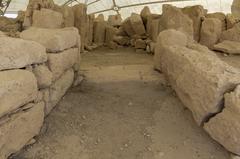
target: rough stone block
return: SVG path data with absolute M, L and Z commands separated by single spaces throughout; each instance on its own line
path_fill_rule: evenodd
M 133 14 L 130 16 L 130 23 L 135 34 L 140 35 L 142 35 L 146 33 L 145 27 L 142 20 L 141 16 L 135 13 L 131 13 Z
M 12 70 L 8 71 L 4 71 L 0 72 L 0 117 L 1 117 L 34 100 L 37 96 L 38 87 L 37 86 L 37 81 L 33 73 L 23 70 Z
M 78 63 L 78 49 L 76 48 L 71 48 L 73 49 L 66 50 L 60 53 L 56 54 L 48 54 L 48 65 L 50 70 L 53 74 L 53 81 L 57 80 L 64 72 L 72 67 L 76 64 Z
M 36 10 L 33 12 L 33 16 L 32 18 L 33 22 L 32 26 L 36 27 L 45 28 L 62 28 L 63 26 L 63 15 L 61 13 L 48 9 L 44 9 L 44 8 L 40 10 Z
M 99 45 L 103 45 L 105 43 L 106 29 L 107 23 L 104 21 L 95 21 L 94 24 L 94 42 Z
M 219 19 L 222 23 L 222 31 L 226 30 L 227 29 L 226 16 L 225 14 L 220 12 L 215 12 L 217 13 L 210 13 L 206 15 L 206 18 L 214 18 Z
M 121 15 L 109 15 L 108 19 L 108 23 L 112 26 L 116 27 L 121 25 L 122 21 L 122 19 Z
M 137 39 L 135 42 L 135 49 L 146 49 L 146 48 L 147 44 L 146 46 L 146 41 L 145 41 L 141 39 Z
M 127 35 L 131 37 L 132 36 L 136 34 L 132 26 L 130 21 L 130 17 L 129 17 L 125 19 L 122 24 L 123 29 L 127 34 Z
M 41 44 L 47 48 L 47 52 L 59 52 L 72 47 L 76 46 L 78 43 L 79 34 L 77 29 L 72 27 L 60 29 L 51 29 L 39 28 L 31 27 L 30 29 L 23 31 L 20 35 L 20 36 L 22 39 L 35 41 Z
M 53 78 L 53 73 L 49 70 L 47 66 L 43 65 L 37 65 L 39 66 L 35 66 L 33 69 L 33 73 L 35 76 L 37 80 L 39 90 L 40 89 L 42 89 L 48 87 L 52 84 Z
M 0 66 L 0 70 L 22 68 L 32 64 L 42 63 L 46 61 L 47 61 L 47 57 L 46 50 L 43 46 L 35 42 L 15 38 L 5 37 L 0 37 L 0 42 L 1 40 L 0 47 L 0 62 L 1 60 Z
M 233 54 L 240 54 L 240 42 L 230 41 L 226 40 L 222 42 L 215 45 L 214 46 L 214 50 L 219 51 L 224 53 Z
M 240 35 L 239 37 L 240 33 L 240 23 L 238 23 L 234 25 L 234 27 L 223 32 L 222 32 L 220 40 L 222 41 L 225 40 L 235 41 L 240 42 Z
M 1 118 L 0 133 L 0 159 L 4 159 L 8 158 L 11 154 L 15 153 L 21 149 L 34 137 L 39 134 L 41 128 L 43 124 L 44 116 L 44 103 L 42 102 L 43 103 L 34 104 L 30 104 L 26 105 L 26 109 L 23 107 L 22 109 L 15 113 L 2 119 Z

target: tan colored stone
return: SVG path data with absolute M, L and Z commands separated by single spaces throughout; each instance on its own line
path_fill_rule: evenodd
M 113 41 L 119 44 L 120 45 L 124 46 L 128 46 L 130 43 L 130 38 L 126 36 L 114 36 L 114 37 Z
M 43 124 L 44 116 L 44 103 L 42 102 L 43 103 L 33 104 L 28 104 L 26 109 L 22 109 L 15 113 L 3 119 L 1 119 L 3 124 L 0 125 L 0 159 L 4 159 L 8 158 L 11 154 L 15 153 L 21 149 L 34 137 L 38 135 Z
M 147 6 L 145 6 L 142 10 L 140 14 L 140 15 L 142 19 L 144 24 L 147 25 L 148 17 L 149 16 L 151 15 L 151 12 L 149 7 Z
M 76 48 L 71 48 L 73 49 L 66 50 L 60 53 L 56 54 L 48 54 L 48 65 L 50 70 L 53 74 L 53 81 L 57 80 L 64 72 L 74 66 L 78 61 L 78 49 Z
M 147 45 L 146 46 L 146 41 L 145 41 L 141 39 L 137 39 L 135 42 L 135 49 L 146 49 Z
M 4 71 L 0 72 L 0 86 L 1 90 L 0 97 L 0 117 L 7 114 L 12 111 L 13 111 L 22 106 L 32 101 L 36 98 L 37 94 L 38 87 L 37 86 L 37 81 L 33 73 L 23 70 L 11 70 L 9 71 Z
M 120 14 L 116 14 L 118 15 L 109 15 L 108 18 L 108 23 L 112 26 L 116 27 L 121 25 L 122 21 L 122 18 Z
M 222 31 L 223 31 L 227 29 L 227 25 L 226 16 L 225 14 L 220 12 L 215 12 L 217 13 L 210 13 L 206 15 L 206 18 L 214 18 L 219 19 L 222 23 Z
M 89 22 L 88 28 L 89 26 L 88 31 L 88 35 L 87 33 L 88 37 L 88 45 L 92 45 L 93 41 L 93 29 L 94 25 L 93 27 L 94 23 L 94 18 L 95 18 L 94 14 L 90 14 L 89 16 L 88 14 L 88 20 L 89 18 L 88 22 Z
M 143 23 L 142 19 L 140 15 L 135 13 L 132 13 L 131 17 L 130 15 L 130 23 L 135 34 L 140 35 L 144 35 L 146 32 L 145 27 Z
M 211 49 L 212 49 L 215 44 L 218 43 L 219 40 L 222 32 L 222 24 L 220 20 L 215 18 L 207 18 L 203 21 L 202 25 L 201 32 L 200 44 L 204 45 Z
M 185 106 L 191 110 L 193 114 L 194 118 L 199 125 L 202 124 L 208 120 L 210 116 L 217 113 L 221 110 L 223 99 L 224 94 L 229 91 L 235 88 L 238 83 L 239 85 L 240 77 L 240 71 L 237 69 L 230 66 L 218 58 L 216 54 L 205 47 L 198 44 L 193 44 L 191 43 L 187 44 L 179 41 L 178 45 L 175 44 L 171 45 L 166 45 L 166 37 L 174 36 L 176 38 L 178 37 L 173 35 L 172 31 L 168 32 L 163 33 L 165 34 L 160 33 L 156 51 L 160 54 L 160 58 L 161 70 L 166 76 L 173 89 L 175 90 L 178 96 Z M 183 38 L 187 40 L 187 37 Z M 178 34 L 181 35 L 180 31 Z
M 53 79 L 53 73 L 49 70 L 47 66 L 43 65 L 38 65 L 40 66 L 36 66 L 33 68 L 33 72 L 37 80 L 38 86 L 38 88 L 42 89 L 45 88 L 49 87 L 52 83 Z
M 240 42 L 240 23 L 236 23 L 238 24 L 234 25 L 234 27 L 223 32 L 222 33 L 220 40 L 222 41 L 224 40 L 235 41 Z
M 106 36 L 105 40 L 108 45 L 112 40 L 113 42 L 113 39 L 116 34 L 118 30 L 117 28 L 110 26 L 106 26 Z
M 1 61 L 0 66 L 0 70 L 10 69 L 21 68 L 25 67 L 28 65 L 40 63 L 47 61 L 47 57 L 46 50 L 43 46 L 35 42 L 15 38 L 5 37 L 0 37 L 0 42 L 1 40 L 0 47 L 0 59 Z
M 105 42 L 106 30 L 107 22 L 103 21 L 95 21 L 94 24 L 94 35 L 93 33 L 94 37 L 94 43 L 98 44 L 99 45 L 103 45 Z
M 57 104 L 65 94 L 66 92 L 71 86 L 74 80 L 74 73 L 72 69 L 69 69 L 51 86 L 49 90 L 49 101 L 47 101 L 45 112 L 45 115 L 48 115 L 51 111 Z M 46 93 L 45 96 L 47 99 L 47 92 L 44 93 Z
M 240 18 L 237 18 L 235 17 L 231 14 L 227 14 L 226 17 L 227 29 L 230 29 L 234 27 L 234 25 L 240 22 Z
M 162 8 L 162 15 L 160 21 L 159 32 L 160 32 L 167 29 L 173 29 L 178 30 L 184 33 L 189 36 L 189 37 L 193 39 L 194 30 L 193 29 L 193 21 L 178 8 L 171 5 L 165 4 L 164 4 Z
M 62 28 L 63 26 L 63 17 L 62 13 L 57 12 L 49 9 L 44 9 L 44 8 L 40 10 L 35 10 L 33 13 L 32 21 L 33 21 L 32 25 L 33 27 L 48 28 Z
M 240 0 L 233 0 L 231 8 L 231 11 L 234 17 L 240 18 Z
M 221 144 L 228 150 L 236 154 L 240 155 L 240 84 L 235 90 L 229 93 L 226 93 L 224 97 L 225 101 L 224 108 L 223 112 L 222 112 L 211 118 L 209 122 L 205 124 L 204 128 L 211 136 L 212 137 Z
M 118 48 L 118 44 L 115 42 L 111 41 L 108 45 L 109 48 L 113 49 L 117 49 Z
M 224 40 L 224 41 L 215 45 L 214 46 L 214 50 L 219 51 L 224 53 L 233 54 L 240 54 L 240 42 L 239 42 Z
M 124 30 L 127 34 L 127 35 L 131 37 L 132 36 L 136 34 L 133 28 L 132 27 L 131 23 L 130 22 L 130 17 L 127 18 L 123 21 L 122 26 Z
M 11 18 L 6 18 L 8 17 L 1 16 L 0 19 L 0 30 L 6 32 L 14 32 L 21 31 L 21 27 L 19 23 L 17 23 L 17 21 Z
M 22 39 L 35 41 L 41 44 L 47 48 L 47 52 L 59 52 L 64 50 L 75 46 L 78 45 L 79 38 L 79 34 L 77 29 L 72 27 L 60 29 L 51 29 L 39 28 L 31 27 L 30 29 L 23 31 L 20 35 L 20 36 Z
M 177 31 L 173 29 L 169 29 L 169 30 L 162 31 L 158 37 L 157 43 L 155 43 L 155 47 L 154 62 L 154 68 L 160 71 L 161 71 L 161 53 L 165 51 L 165 47 L 172 46 L 170 45 L 176 46 L 174 45 L 186 46 L 188 42 L 188 40 L 185 35 L 184 33 Z
M 195 41 L 199 42 L 200 38 L 201 25 L 203 20 L 205 16 L 205 11 L 203 7 L 204 6 L 199 5 L 195 5 L 195 6 L 186 7 L 182 9 L 182 12 L 187 15 L 188 15 L 191 20 L 192 18 L 193 23 L 194 39 Z

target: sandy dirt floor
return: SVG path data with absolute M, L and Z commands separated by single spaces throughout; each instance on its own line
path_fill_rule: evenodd
M 13 158 L 18 159 L 229 159 L 229 153 L 222 147 L 210 138 L 207 133 L 195 123 L 190 112 L 182 104 L 171 89 L 166 84 L 163 75 L 153 70 L 151 55 L 136 53 L 131 49 L 122 48 L 116 51 L 105 49 L 83 54 L 81 70 L 85 77 L 84 82 L 79 86 L 71 89 L 58 105 L 46 119 L 43 133 L 37 138 L 37 142 L 33 145 L 27 147 L 21 152 Z

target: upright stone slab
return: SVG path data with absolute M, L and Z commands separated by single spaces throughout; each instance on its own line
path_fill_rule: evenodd
M 223 32 L 222 32 L 220 40 L 222 41 L 225 40 L 235 41 L 240 42 L 240 35 L 239 37 L 240 33 L 240 23 L 238 23 L 234 25 L 234 27 Z
M 127 18 L 123 21 L 122 26 L 124 30 L 127 34 L 129 37 L 130 35 L 130 37 L 135 35 L 136 34 L 130 22 L 130 17 Z
M 107 44 L 111 44 L 109 43 L 112 42 L 114 37 L 116 34 L 118 30 L 117 28 L 111 26 L 107 26 L 106 29 L 106 40 L 105 40 Z
M 193 23 L 194 39 L 195 41 L 199 42 L 200 38 L 201 25 L 203 20 L 205 16 L 205 11 L 203 7 L 204 6 L 199 5 L 195 5 L 195 6 L 186 7 L 182 9 L 183 13 L 187 15 L 192 19 Z
M 43 46 L 38 43 L 31 41 L 14 38 L 6 37 L 0 37 L 0 64 L 0 70 L 13 69 L 18 68 L 22 68 L 32 64 L 36 64 L 45 62 L 47 61 L 47 57 L 46 50 Z
M 210 134 L 212 138 L 219 142 L 222 145 L 228 150 L 235 154 L 236 154 L 240 155 L 240 86 L 237 86 L 234 91 L 225 94 L 224 99 L 225 99 L 223 111 L 212 118 L 204 125 L 204 129 Z
M 76 48 L 71 48 L 73 49 L 66 50 L 60 53 L 56 54 L 48 54 L 48 63 L 47 61 L 50 70 L 53 74 L 53 81 L 57 80 L 64 72 L 72 67 L 77 63 L 78 63 L 78 49 Z
M 20 35 L 20 36 L 22 39 L 35 41 L 41 44 L 47 48 L 47 52 L 59 52 L 64 50 L 78 45 L 79 39 L 79 34 L 77 29 L 73 27 L 66 28 L 60 29 L 51 29 L 39 28 L 31 27 L 30 29 L 23 31 Z
M 98 44 L 99 45 L 103 45 L 105 42 L 106 30 L 107 22 L 103 21 L 94 21 L 94 35 L 93 33 L 94 37 L 94 43 Z
M 71 7 L 65 5 L 61 6 L 55 5 L 54 7 L 54 11 L 56 11 L 62 14 L 63 16 L 63 27 L 74 27 L 75 18 L 74 17 L 74 13 Z
M 232 6 L 231 7 L 231 11 L 234 16 L 238 18 L 240 18 L 240 0 L 233 0 Z
M 134 29 L 135 34 L 140 35 L 144 35 L 146 32 L 145 27 L 143 23 L 142 19 L 140 15 L 135 13 L 131 13 L 133 14 L 130 16 L 130 23 L 132 27 L 133 31 Z
M 33 104 L 29 104 L 27 105 L 17 112 L 11 115 L 1 119 L 0 122 L 1 123 L 0 128 L 1 133 L 0 136 L 0 157 L 1 159 L 5 159 L 9 157 L 10 155 L 19 151 L 34 137 L 38 135 L 43 124 L 44 118 L 44 103 L 42 102 L 43 103 Z
M 178 96 L 185 106 L 191 110 L 196 121 L 200 125 L 207 121 L 213 115 L 220 112 L 222 108 L 223 98 L 224 94 L 232 90 L 239 84 L 240 78 L 240 71 L 235 68 L 230 66 L 218 58 L 216 54 L 212 52 L 205 47 L 198 44 L 193 44 L 191 43 L 186 45 L 162 45 L 162 40 L 165 44 L 166 35 L 168 37 L 173 36 L 172 32 L 165 32 L 163 37 L 161 32 L 159 36 L 159 40 L 157 43 L 157 48 L 162 47 L 160 55 L 161 70 L 166 76 L 173 89 L 175 90 Z
M 108 17 L 108 21 L 109 25 L 116 27 L 121 26 L 122 20 L 122 18 L 120 14 L 116 14 L 118 15 L 109 15 Z
M 87 33 L 88 37 L 88 45 L 92 45 L 93 41 L 93 34 L 94 20 L 95 17 L 94 14 L 90 14 L 89 16 L 88 14 L 88 20 L 89 18 L 88 22 L 89 22 L 88 28 L 89 26 L 88 31 L 88 35 Z
M 159 30 L 160 32 L 167 29 L 173 29 L 178 30 L 184 33 L 190 37 L 191 38 L 193 38 L 194 33 L 193 26 L 193 21 L 178 8 L 171 5 L 165 4 L 162 7 L 162 17 L 161 15 Z
M 0 74 L 0 91 L 1 89 L 0 98 L 0 117 L 1 117 L 7 114 L 32 101 L 36 98 L 37 94 L 38 87 L 37 86 L 37 81 L 33 73 L 23 70 L 11 70 L 9 71 L 1 71 Z
M 147 21 L 146 27 L 146 31 L 152 41 L 153 40 L 155 42 L 157 41 L 157 37 L 159 33 L 159 26 L 161 15 L 156 14 L 152 14 L 148 16 Z
M 149 7 L 147 6 L 145 6 L 142 10 L 140 14 L 141 17 L 145 26 L 147 25 L 148 17 L 149 16 L 151 15 L 151 12 Z
M 40 10 L 36 10 L 33 12 L 33 16 L 32 19 L 33 23 L 32 25 L 33 27 L 48 28 L 62 28 L 63 26 L 63 14 L 49 9 L 44 9 L 44 8 Z
M 215 18 L 207 18 L 203 21 L 202 26 L 201 33 L 200 44 L 207 46 L 209 48 L 213 49 L 213 46 L 219 41 L 222 31 L 222 24 L 220 20 Z

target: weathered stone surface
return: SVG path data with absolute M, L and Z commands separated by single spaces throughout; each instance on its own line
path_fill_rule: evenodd
M 155 42 L 157 41 L 157 39 L 159 32 L 159 25 L 161 16 L 157 14 L 152 14 L 148 16 L 146 27 L 146 31 L 149 36 L 149 38 Z
M 219 19 L 222 23 L 222 31 L 226 30 L 227 29 L 226 16 L 225 14 L 220 12 L 215 12 L 217 13 L 210 13 L 206 15 L 206 18 L 214 18 Z
M 99 45 L 103 45 L 105 42 L 106 30 L 107 22 L 103 21 L 95 21 L 94 24 L 94 35 L 93 33 L 94 37 L 94 43 L 98 44 Z
M 48 65 L 50 70 L 53 74 L 53 81 L 57 80 L 64 72 L 74 66 L 74 64 L 78 63 L 78 49 L 76 48 L 71 48 L 73 49 L 66 50 L 60 53 L 56 54 L 48 54 Z
M 130 15 L 130 23 L 135 34 L 140 35 L 142 35 L 146 33 L 145 27 L 143 23 L 142 19 L 140 15 L 135 13 L 132 13 L 131 17 Z
M 66 27 L 74 27 L 74 21 L 75 23 L 74 19 L 75 21 L 74 13 L 71 7 L 70 7 L 66 5 L 61 6 L 55 5 L 54 10 L 62 14 L 63 18 L 63 26 Z
M 122 18 L 120 14 L 116 14 L 118 15 L 109 15 L 108 19 L 108 23 L 112 26 L 116 27 L 121 25 L 122 21 Z
M 188 41 L 184 33 L 177 31 L 173 29 L 169 29 L 169 30 L 162 31 L 158 37 L 157 43 L 155 43 L 154 49 L 155 47 L 154 62 L 154 68 L 160 71 L 161 71 L 161 53 L 164 52 L 164 48 L 172 45 L 174 46 L 175 45 L 186 46 Z
M 211 118 L 209 122 L 205 124 L 204 128 L 211 136 L 213 138 L 221 144 L 228 150 L 236 154 L 240 155 L 240 86 L 238 86 L 235 90 L 229 93 L 226 93 L 224 97 L 225 101 L 224 108 L 223 112 L 222 112 Z
M 32 138 L 39 134 L 42 124 L 43 126 L 44 114 L 44 103 L 40 103 L 36 104 L 30 104 L 26 105 L 26 109 L 24 108 L 23 108 L 19 111 L 3 119 L 1 119 L 0 132 L 1 130 L 0 139 L 0 159 L 4 159 L 8 158 L 11 154 L 15 153 L 25 146 Z
M 44 9 L 44 8 L 40 10 L 35 10 L 33 13 L 32 21 L 33 21 L 32 25 L 33 27 L 48 28 L 62 28 L 63 26 L 63 15 L 61 13 L 48 9 Z
M 12 70 L 8 71 L 4 71 L 0 72 L 0 91 L 0 117 L 9 113 L 10 112 L 15 110 L 21 106 L 22 106 L 32 101 L 36 98 L 37 94 L 38 87 L 37 86 L 37 81 L 33 73 L 23 70 Z
M 52 84 L 53 79 L 53 75 L 51 71 L 49 70 L 47 66 L 43 65 L 37 65 L 39 66 L 35 66 L 33 69 L 33 72 L 37 80 L 38 86 L 38 88 L 42 89 L 48 87 Z
M 215 44 L 219 41 L 222 31 L 222 24 L 220 20 L 215 18 L 207 18 L 203 21 L 202 26 L 201 33 L 200 44 L 207 46 L 207 47 L 212 49 Z
M 19 23 L 13 19 L 2 16 L 0 18 L 0 30 L 6 32 L 16 32 L 21 30 L 21 27 Z
M 128 46 L 130 43 L 130 38 L 126 36 L 114 36 L 114 37 L 113 41 L 119 44 L 120 45 L 124 46 Z
M 214 50 L 219 51 L 224 53 L 233 54 L 240 54 L 240 42 L 231 41 L 227 40 L 224 40 L 224 41 L 215 45 L 214 46 Z
M 46 50 L 43 46 L 35 42 L 15 38 L 5 37 L 0 37 L 0 42 L 1 40 L 0 47 L 0 59 L 1 61 L 0 66 L 0 70 L 19 68 L 27 67 L 26 66 L 28 65 L 40 63 L 47 61 L 47 57 Z
M 109 48 L 113 49 L 117 49 L 118 48 L 118 44 L 115 42 L 111 41 L 108 45 Z
M 95 19 L 94 21 L 105 21 L 104 16 L 103 14 L 99 14 Z
M 116 35 L 121 36 L 128 36 L 128 35 L 125 31 L 123 27 L 124 26 L 120 26 L 117 33 L 116 34 Z
M 220 40 L 222 41 L 225 40 L 235 41 L 240 42 L 240 23 L 239 23 L 235 25 L 234 26 L 234 27 L 223 32 L 222 33 Z
M 145 41 L 141 39 L 137 39 L 135 42 L 135 49 L 146 49 L 146 48 L 147 44 L 146 46 L 146 41 Z
M 88 14 L 88 23 L 89 21 L 88 30 L 88 35 L 87 33 L 88 37 L 88 45 L 92 45 L 93 41 L 93 34 L 94 20 L 95 17 L 94 14 L 90 14 L 89 16 Z
M 231 11 L 234 16 L 235 17 L 240 18 L 240 0 L 233 0 L 232 6 L 231 7 Z
M 105 40 L 108 45 L 112 40 L 113 42 L 113 39 L 116 34 L 118 30 L 117 28 L 110 26 L 106 26 L 106 36 Z
M 145 6 L 142 10 L 140 14 L 140 15 L 142 19 L 144 24 L 146 25 L 148 20 L 148 16 L 152 15 L 151 14 L 150 8 L 147 6 Z
M 75 24 L 74 26 L 79 29 L 79 33 L 81 36 L 81 50 L 83 53 L 84 49 L 84 48 L 87 42 L 86 37 L 88 29 L 87 20 L 88 19 L 87 14 L 87 8 L 86 4 L 79 3 L 79 4 L 73 6 L 72 9 L 74 13 L 75 20 Z
M 130 17 L 127 18 L 123 21 L 122 26 L 124 30 L 127 34 L 127 35 L 131 37 L 132 36 L 136 34 L 132 26 L 130 21 Z
M 232 15 L 233 14 L 228 14 L 227 13 L 226 18 L 227 29 L 230 29 L 234 27 L 234 25 L 240 22 L 240 18 L 237 18 Z
M 54 9 L 55 5 L 53 0 L 29 0 L 29 1 L 26 12 L 25 11 L 25 16 L 23 26 L 26 28 L 30 27 L 32 24 L 32 17 L 35 10 L 40 10 L 44 8 L 49 9 Z
M 192 19 L 193 23 L 194 39 L 195 41 L 199 42 L 200 38 L 201 25 L 204 17 L 205 17 L 205 11 L 203 7 L 204 6 L 199 5 L 195 5 L 195 6 L 186 7 L 182 9 L 182 12 L 187 15 Z
M 49 101 L 47 101 L 45 112 L 45 115 L 48 115 L 51 111 L 57 104 L 65 94 L 66 92 L 71 86 L 74 80 L 74 73 L 72 69 L 69 69 L 50 87 L 49 92 Z M 45 93 L 45 97 L 47 100 L 47 90 Z
M 178 8 L 171 5 L 165 4 L 163 6 L 161 19 L 160 20 L 159 32 L 160 32 L 167 29 L 173 29 L 181 31 L 187 35 L 191 38 L 193 38 L 193 32 L 194 34 L 193 25 L 193 21 L 185 14 Z
M 179 41 L 177 44 L 169 45 L 162 45 L 166 44 L 166 37 L 173 36 L 172 31 L 170 32 L 165 32 L 163 36 L 161 32 L 159 36 L 159 41 L 157 42 L 158 52 L 160 49 L 160 56 L 161 70 L 166 76 L 173 89 L 175 90 L 178 96 L 185 106 L 191 110 L 193 114 L 194 118 L 199 125 L 204 123 L 212 115 L 217 113 L 221 111 L 223 99 L 224 94 L 229 91 L 235 88 L 238 83 L 239 85 L 240 77 L 240 71 L 230 66 L 218 58 L 215 53 L 209 50 L 205 47 L 198 44 L 178 45 L 181 44 L 186 44 Z M 177 38 L 176 36 L 173 37 Z
M 78 41 L 79 36 L 78 31 L 77 29 L 72 27 L 60 29 L 51 29 L 39 28 L 31 27 L 30 29 L 23 31 L 20 35 L 20 36 L 22 39 L 35 41 L 41 44 L 47 48 L 47 52 L 59 52 L 69 48 L 73 47 L 77 45 L 79 40 Z

